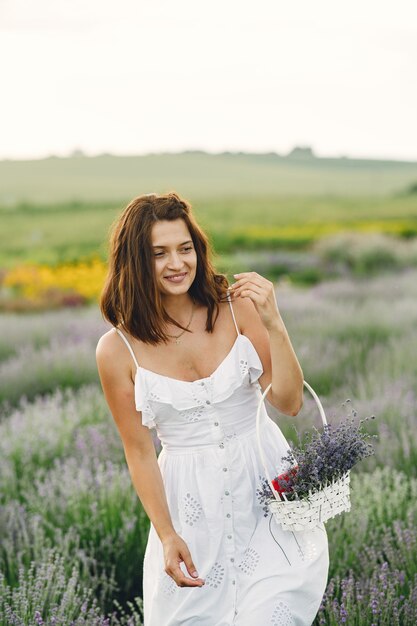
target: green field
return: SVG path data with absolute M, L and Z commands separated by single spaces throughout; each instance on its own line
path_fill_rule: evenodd
M 174 190 L 191 202 L 197 217 L 212 238 L 216 251 L 223 255 L 239 249 L 279 248 L 296 249 L 306 247 L 320 236 L 344 230 L 382 232 L 406 236 L 417 234 L 417 194 L 410 191 L 417 181 L 417 163 L 362 160 L 283 157 L 273 154 L 226 154 L 212 155 L 200 152 L 129 157 L 100 156 L 94 157 L 51 158 L 34 161 L 0 161 L 0 266 L 9 268 L 21 262 L 30 261 L 53 264 L 96 255 L 106 259 L 106 243 L 110 224 L 128 202 L 137 195 L 154 191 L 161 193 Z
M 174 190 L 191 202 L 197 218 L 210 237 L 215 253 L 215 262 L 220 272 L 257 271 L 273 279 L 286 274 L 295 282 L 312 284 L 335 273 L 335 261 L 344 261 L 335 274 L 342 274 L 347 270 L 361 275 L 385 267 L 400 267 L 417 264 L 417 256 L 411 240 L 417 236 L 417 163 L 409 163 L 339 159 L 298 158 L 269 155 L 183 153 L 175 155 L 152 155 L 141 157 L 94 157 L 52 158 L 27 162 L 0 162 L 0 267 L 5 271 L 28 262 L 53 266 L 99 257 L 106 262 L 110 226 L 133 196 L 151 191 L 163 192 Z M 358 244 L 338 239 L 343 232 L 365 235 Z M 386 239 L 375 240 L 377 234 Z
M 410 185 L 417 182 L 417 162 L 408 162 L 339 158 L 310 158 L 291 156 L 284 157 L 274 154 L 260 154 L 226 153 L 213 155 L 201 152 L 186 152 L 178 154 L 160 154 L 141 156 L 118 157 L 107 155 L 92 157 L 50 158 L 31 161 L 0 161 L 0 206 L 15 206 L 22 202 L 35 203 L 57 203 L 79 201 L 124 202 L 134 196 L 150 192 L 162 193 L 174 188 L 181 194 L 196 202 L 210 199 L 244 197 L 254 199 L 260 196 L 267 198 L 290 195 L 303 196 L 382 196 L 401 192 Z
M 417 235 L 417 197 L 412 195 L 406 196 L 374 198 L 302 197 L 266 197 L 261 195 L 252 199 L 242 197 L 207 199 L 193 202 L 194 211 L 199 221 L 210 235 L 216 252 L 223 254 L 238 250 L 266 248 L 281 249 L 298 249 L 307 247 L 319 237 L 343 230 L 373 232 L 384 232 L 405 236 Z M 86 203 L 43 206 L 21 205 L 13 209 L 0 211 L 1 226 L 0 235 L 0 267 L 10 268 L 19 263 L 29 261 L 51 264 L 76 260 L 97 255 L 105 260 L 107 252 L 106 247 L 110 225 L 123 208 L 124 203 Z

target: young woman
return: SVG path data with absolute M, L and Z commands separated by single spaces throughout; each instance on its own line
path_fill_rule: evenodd
M 257 408 L 263 390 L 272 382 L 267 398 L 271 404 L 284 414 L 296 416 L 303 403 L 303 374 L 277 306 L 273 283 L 255 272 L 239 273 L 230 289 L 226 277 L 214 271 L 208 239 L 195 220 L 190 205 L 175 193 L 163 195 L 150 194 L 138 197 L 127 206 L 114 225 L 110 241 L 109 272 L 100 303 L 103 317 L 114 326 L 98 342 L 96 356 L 103 391 L 119 432 L 134 487 L 151 523 L 143 566 L 145 626 L 307 626 L 313 622 L 326 587 L 328 572 L 328 545 L 324 523 L 312 531 L 292 532 L 282 530 L 265 506 L 262 494 L 265 477 L 258 451 L 255 426 Z M 262 404 L 261 439 L 271 475 L 285 471 L 280 459 L 290 448 L 280 429 L 269 417 Z M 155 427 L 163 448 L 157 457 L 150 430 Z

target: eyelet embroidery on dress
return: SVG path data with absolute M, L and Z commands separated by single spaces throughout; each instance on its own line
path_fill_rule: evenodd
M 178 586 L 172 578 L 173 577 L 169 576 L 164 570 L 163 574 L 163 578 L 161 584 L 161 590 L 164 595 L 168 597 L 172 597 L 175 593 L 179 588 Z
M 294 622 L 291 611 L 286 603 L 280 600 L 274 610 L 271 621 L 271 626 L 294 626 Z
M 303 541 L 301 541 L 301 557 L 303 561 L 311 561 L 315 559 L 317 555 L 317 547 L 315 542 L 310 539 Z
M 159 395 L 151 391 L 150 391 L 145 399 L 144 406 L 144 410 L 147 416 L 154 422 L 155 418 L 155 412 L 152 406 L 151 402 L 154 401 L 160 401 L 161 399 Z
M 248 373 L 248 360 L 246 359 L 240 359 L 239 363 L 240 369 L 242 376 Z
M 150 405 L 149 401 L 145 401 L 144 405 L 144 409 L 148 414 L 152 415 L 152 409 Z
M 154 419 L 155 417 L 154 412 L 148 400 L 146 399 L 145 399 L 142 412 L 144 417 L 149 419 L 150 420 L 154 423 Z
M 258 552 L 254 549 L 252 547 L 248 547 L 245 551 L 243 559 L 238 566 L 241 571 L 247 575 L 252 576 L 259 562 L 260 556 Z
M 196 498 L 195 498 L 188 492 L 183 498 L 183 506 L 185 519 L 185 523 L 191 526 L 195 524 L 199 520 L 202 515 L 203 510 L 201 505 Z
M 215 562 L 213 566 L 208 574 L 205 579 L 205 585 L 211 587 L 217 588 L 223 581 L 224 577 L 224 567 L 219 562 Z
M 195 422 L 199 421 L 204 411 L 204 407 L 202 406 L 183 410 L 179 412 L 179 416 L 184 419 L 188 422 Z
M 196 406 L 198 406 L 202 407 L 205 405 L 205 401 L 197 392 L 197 390 L 200 388 L 194 388 L 192 385 L 191 387 L 191 393 L 192 397 L 195 402 Z M 193 381 L 197 383 L 200 381 Z

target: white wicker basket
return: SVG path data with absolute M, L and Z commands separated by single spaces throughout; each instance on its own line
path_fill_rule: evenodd
M 350 501 L 350 470 L 337 480 L 323 486 L 320 490 L 312 492 L 304 498 L 293 501 L 287 500 L 285 493 L 282 494 L 283 500 L 274 487 L 269 473 L 261 443 L 260 432 L 260 415 L 263 402 L 273 383 L 270 383 L 263 393 L 258 406 L 256 424 L 258 447 L 265 474 L 274 497 L 267 502 L 268 507 L 277 522 L 281 525 L 284 530 L 295 531 L 300 531 L 314 528 L 319 524 L 345 511 L 349 511 L 351 506 Z M 323 424 L 327 424 L 325 413 L 318 396 L 307 382 L 303 381 L 305 385 L 312 395 L 319 409 Z

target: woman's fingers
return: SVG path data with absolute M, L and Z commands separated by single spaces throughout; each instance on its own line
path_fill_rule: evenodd
M 171 576 L 179 587 L 202 587 L 205 583 L 203 579 L 197 578 L 188 578 L 181 569 L 178 562 L 177 564 L 171 567 L 172 568 L 167 568 L 166 572 Z
M 179 587 L 191 587 L 202 586 L 206 583 L 204 580 L 198 577 L 197 571 L 190 554 L 188 547 L 181 537 L 178 536 L 173 546 L 171 543 L 169 554 L 166 554 L 166 566 L 165 570 L 168 575 L 170 575 Z M 188 572 L 192 577 L 192 578 L 187 577 L 180 566 L 180 562 L 184 562 Z
M 254 282 L 249 280 L 244 282 L 237 287 L 233 289 L 232 293 L 236 296 L 240 295 L 244 289 L 250 289 L 254 292 L 260 294 L 264 293 L 264 288 L 260 286 Z
M 261 287 L 270 285 L 272 281 L 270 281 L 256 272 L 246 272 L 234 275 L 236 278 L 235 282 L 229 287 L 232 291 L 238 287 L 239 287 L 245 283 L 250 282 L 257 285 Z
M 273 283 L 267 279 L 255 272 L 247 272 L 234 276 L 240 276 L 235 280 L 237 281 L 230 286 L 230 292 L 236 296 L 240 296 L 244 288 L 250 289 L 259 295 L 264 294 L 268 294 L 273 288 Z
M 249 298 L 254 304 L 264 326 L 268 329 L 273 327 L 279 319 L 280 314 L 276 300 L 274 283 L 256 272 L 244 272 L 234 275 L 236 282 L 229 287 L 232 298 Z
M 188 548 L 184 548 L 184 549 L 181 555 L 188 572 L 194 579 L 198 577 L 198 573 L 195 566 L 193 562 L 189 551 Z
M 266 297 L 264 293 L 258 293 L 254 291 L 251 289 L 242 289 L 239 295 L 239 297 L 245 298 L 247 297 L 251 299 L 254 303 L 256 305 L 254 306 L 259 305 L 259 307 L 263 307 L 267 305 L 267 295 Z

